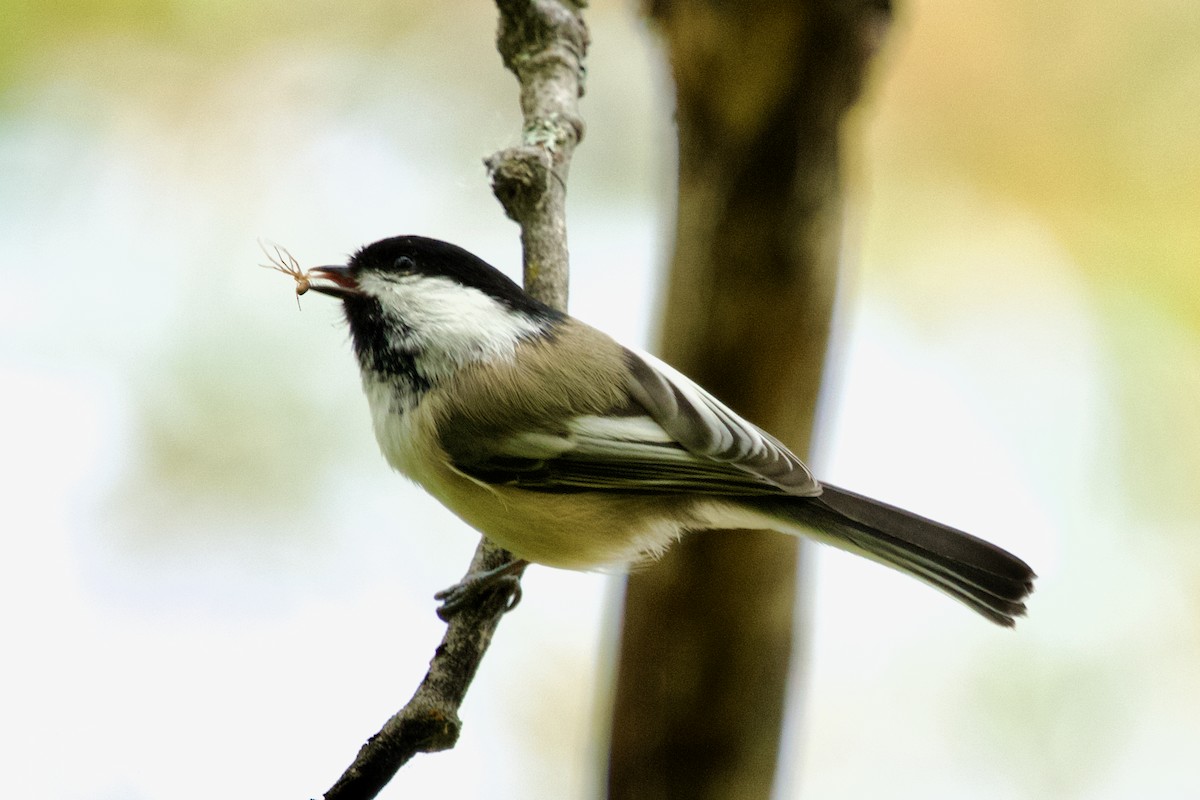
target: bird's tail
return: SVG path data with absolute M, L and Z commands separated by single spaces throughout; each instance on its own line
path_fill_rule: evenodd
M 831 544 L 860 554 L 912 575 L 957 599 L 997 624 L 1012 627 L 1016 617 L 1025 614 L 1024 600 L 1032 590 L 1036 575 L 1025 562 L 1004 550 L 972 535 L 883 503 L 828 484 L 823 484 L 823 493 L 817 497 L 769 501 L 772 512 L 820 532 Z

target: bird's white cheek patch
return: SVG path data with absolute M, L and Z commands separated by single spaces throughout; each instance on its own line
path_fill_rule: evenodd
M 406 345 L 422 353 L 418 359 L 432 376 L 442 371 L 440 364 L 454 367 L 475 361 L 512 357 L 518 342 L 542 331 L 539 323 L 523 314 L 513 311 L 481 291 L 440 276 L 407 275 L 393 280 L 374 278 L 363 281 L 367 291 L 379 298 L 386 312 L 402 323 Z

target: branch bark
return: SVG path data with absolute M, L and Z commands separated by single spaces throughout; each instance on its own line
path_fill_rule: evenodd
M 566 181 L 571 157 L 584 131 L 577 103 L 582 94 L 588 33 L 581 15 L 582 3 L 554 0 L 497 0 L 500 17 L 496 44 L 506 66 L 518 77 L 524 124 L 521 144 L 501 151 L 485 160 L 494 192 L 508 216 L 521 226 L 526 289 L 538 299 L 559 309 L 566 310 L 569 267 L 565 218 Z M 484 593 L 472 604 L 454 613 L 425 677 L 408 703 L 363 745 L 353 763 L 324 796 L 326 800 L 365 800 L 376 797 L 397 771 L 417 753 L 447 750 L 456 744 L 462 724 L 457 713 L 510 599 L 506 593 Z M 484 538 L 479 545 L 466 575 L 495 569 L 514 560 L 512 555 Z
M 879 0 L 750 0 L 742 5 L 705 0 L 657 0 L 646 7 L 668 46 L 676 92 L 679 151 L 679 180 L 675 243 L 662 338 L 662 356 L 752 420 L 774 433 L 801 455 L 808 451 L 832 312 L 840 237 L 839 126 L 859 91 L 870 59 L 886 31 L 890 7 Z M 688 536 L 652 567 L 628 579 L 610 742 L 608 796 L 617 800 L 667 798 L 768 798 L 772 792 L 793 642 L 798 543 L 790 537 L 747 531 Z
M 580 12 L 586 3 L 554 0 L 496 0 L 502 16 L 497 44 L 506 66 L 517 75 L 521 87 L 520 102 L 524 118 L 522 145 L 499 151 L 484 161 L 491 175 L 493 190 L 509 217 L 521 225 L 525 288 L 536 298 L 564 311 L 567 307 L 569 266 L 565 209 L 567 177 L 572 155 L 585 130 L 577 104 L 584 91 L 584 61 L 590 38 Z

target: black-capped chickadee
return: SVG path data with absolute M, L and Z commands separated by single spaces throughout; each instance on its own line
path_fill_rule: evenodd
M 811 537 L 899 569 L 956 598 L 994 622 L 1010 627 L 1023 612 L 1036 575 L 1022 560 L 981 539 L 880 502 L 817 481 L 806 466 L 779 441 L 742 418 L 673 368 L 533 299 L 499 271 L 458 246 L 419 236 L 400 236 L 365 246 L 344 266 L 321 266 L 296 276 L 300 286 L 342 299 L 379 446 L 391 466 L 423 487 L 460 518 L 521 559 L 562 568 L 584 569 L 635 562 L 660 553 L 685 532 L 706 529 L 773 529 Z

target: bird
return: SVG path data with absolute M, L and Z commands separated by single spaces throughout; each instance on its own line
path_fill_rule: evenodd
M 994 544 L 933 520 L 816 479 L 810 469 L 778 439 L 742 417 L 671 366 L 533 298 L 499 270 L 463 248 L 432 238 L 403 234 L 360 248 L 345 264 L 285 270 L 297 280 L 297 294 L 310 289 L 341 301 L 379 449 L 390 466 L 423 488 L 467 524 L 513 554 L 513 561 L 491 572 L 471 575 L 439 597 L 455 605 L 533 563 L 578 570 L 620 567 L 652 560 L 688 532 L 715 529 L 770 529 L 811 538 L 909 574 L 952 597 L 996 624 L 1011 627 L 1024 613 L 1036 574 L 1024 561 Z

